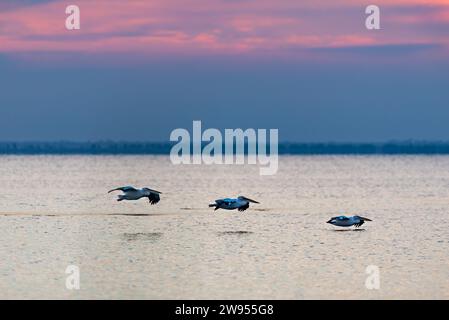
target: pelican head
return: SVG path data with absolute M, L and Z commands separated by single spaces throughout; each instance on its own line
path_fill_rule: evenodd
M 239 196 L 238 199 L 243 200 L 245 200 L 249 202 L 259 204 L 259 202 L 243 196 Z
M 357 217 L 361 220 L 364 221 L 371 221 L 373 220 L 363 217 L 359 216 L 354 216 Z
M 162 192 L 159 192 L 159 191 L 148 188 L 144 187 L 146 188 L 143 188 L 141 189 L 149 193 L 153 193 L 162 194 Z

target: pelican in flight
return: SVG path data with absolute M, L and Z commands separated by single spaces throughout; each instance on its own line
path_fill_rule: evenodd
M 336 226 L 343 227 L 349 227 L 354 225 L 355 227 L 359 227 L 364 224 L 365 221 L 373 221 L 369 219 L 359 216 L 354 216 L 346 217 L 348 216 L 341 216 L 333 217 L 326 223 L 329 223 Z
M 130 200 L 137 200 L 146 197 L 148 197 L 149 201 L 149 203 L 153 205 L 159 202 L 160 200 L 160 196 L 161 192 L 147 188 L 137 189 L 131 186 L 124 186 L 126 187 L 121 187 L 110 190 L 108 193 L 110 193 L 114 191 L 121 191 L 124 193 L 119 195 L 117 201 Z
M 259 204 L 260 203 L 256 201 L 243 196 L 239 196 L 238 198 L 228 198 L 215 200 L 215 204 L 210 204 L 209 207 L 215 207 L 214 211 L 219 209 L 232 210 L 237 209 L 242 212 L 249 208 L 249 203 L 255 203 Z

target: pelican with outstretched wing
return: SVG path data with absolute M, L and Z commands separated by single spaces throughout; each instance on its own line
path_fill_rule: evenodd
M 249 208 L 249 203 L 258 203 L 256 204 L 260 203 L 256 201 L 243 196 L 239 196 L 238 198 L 227 198 L 215 200 L 215 204 L 210 204 L 209 207 L 215 207 L 214 211 L 219 209 L 232 210 L 237 209 L 237 210 L 242 212 Z
M 124 193 L 119 195 L 118 196 L 117 201 L 130 200 L 138 200 L 145 197 L 148 197 L 149 201 L 149 203 L 153 205 L 159 202 L 160 200 L 160 196 L 161 192 L 151 189 L 147 188 L 137 189 L 131 186 L 124 186 L 126 187 L 121 187 L 110 190 L 108 193 L 110 193 L 114 191 L 121 191 Z
M 349 216 L 351 217 L 343 216 L 336 216 L 338 217 L 333 217 L 326 223 L 329 223 L 336 226 L 343 227 L 348 227 L 352 226 L 359 227 L 364 224 L 365 221 L 373 221 L 370 219 L 359 216 Z

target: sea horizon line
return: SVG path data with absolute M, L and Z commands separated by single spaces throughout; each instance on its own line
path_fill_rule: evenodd
M 177 142 L 163 142 L 115 141 L 109 140 L 89 141 L 81 142 L 60 140 L 62 141 L 8 141 L 0 142 L 0 155 L 7 155 L 69 154 L 102 155 L 128 154 L 143 155 L 169 155 L 172 148 Z M 409 141 L 365 142 L 284 142 L 278 143 L 278 153 L 281 155 L 322 155 L 370 154 L 449 154 L 449 141 L 419 141 L 411 140 Z M 245 153 L 247 153 L 247 143 L 245 143 Z M 204 146 L 209 143 L 203 143 Z

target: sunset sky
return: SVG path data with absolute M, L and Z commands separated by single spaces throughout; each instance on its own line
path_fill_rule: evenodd
M 334 141 L 449 140 L 449 0 L 379 0 L 375 1 L 345 0 L 322 1 L 310 0 L 168 0 L 161 1 L 75 0 L 71 1 L 5 0 L 0 5 L 0 140 L 132 140 L 165 141 L 172 130 L 179 127 L 191 128 L 192 120 L 202 120 L 205 127 L 224 128 L 278 128 L 281 141 Z M 79 5 L 81 12 L 81 30 L 68 31 L 65 27 L 65 7 L 72 4 Z M 371 4 L 379 5 L 381 12 L 381 30 L 365 29 L 365 7 Z

